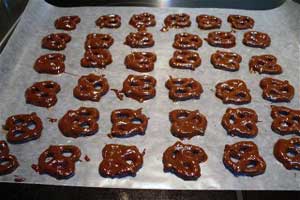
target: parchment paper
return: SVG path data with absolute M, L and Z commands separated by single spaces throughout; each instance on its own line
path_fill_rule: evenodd
M 300 5 L 290 1 L 276 9 L 264 11 L 253 11 L 224 9 L 178 8 L 108 7 L 57 8 L 47 4 L 43 1 L 31 0 L 26 9 L 20 22 L 0 57 L 0 68 L 1 72 L 0 83 L 0 123 L 4 124 L 7 117 L 15 114 L 37 112 L 44 122 L 44 129 L 40 139 L 23 144 L 9 145 L 12 154 L 16 155 L 20 165 L 14 173 L 0 177 L 0 182 L 14 182 L 14 175 L 20 175 L 26 179 L 24 183 L 79 186 L 123 188 L 170 189 L 188 189 L 203 190 L 211 189 L 234 190 L 299 190 L 300 186 L 299 171 L 285 169 L 274 157 L 272 153 L 274 143 L 280 138 L 290 138 L 290 136 L 283 137 L 276 134 L 270 129 L 271 122 L 270 111 L 271 103 L 262 99 L 259 81 L 266 75 L 250 74 L 248 68 L 248 62 L 251 56 L 268 53 L 275 54 L 283 68 L 283 74 L 274 77 L 284 80 L 288 80 L 295 88 L 295 97 L 289 104 L 281 103 L 275 105 L 284 105 L 294 108 L 299 108 L 299 35 L 300 19 L 299 15 Z M 209 32 L 198 29 L 194 18 L 199 14 L 212 14 L 222 18 L 223 22 L 221 30 L 227 31 L 232 30 L 226 21 L 228 14 L 238 14 L 249 15 L 255 19 L 255 25 L 254 30 L 265 32 L 271 36 L 272 42 L 271 46 L 266 49 L 261 49 L 246 47 L 241 42 L 244 31 L 236 31 L 237 46 L 229 50 L 239 53 L 243 59 L 240 70 L 236 72 L 230 72 L 214 69 L 210 63 L 210 55 L 218 49 L 210 46 L 205 41 L 198 51 L 202 59 L 202 65 L 194 71 L 171 69 L 168 62 L 173 53 L 172 42 L 176 33 L 185 31 L 199 35 L 204 39 Z M 121 88 L 123 80 L 130 74 L 139 74 L 125 68 L 123 63 L 125 56 L 134 50 L 123 44 L 125 37 L 131 32 L 136 30 L 127 24 L 132 14 L 144 12 L 151 12 L 156 16 L 157 26 L 148 30 L 153 34 L 156 43 L 154 47 L 143 50 L 154 51 L 158 57 L 154 72 L 148 73 L 157 79 L 157 94 L 155 98 L 141 104 L 131 99 L 127 98 L 123 101 L 118 100 L 112 91 L 102 98 L 100 102 L 86 102 L 80 101 L 73 97 L 72 91 L 76 84 L 79 76 L 93 72 L 106 75 L 111 88 Z M 201 164 L 202 176 L 196 181 L 184 181 L 172 174 L 163 172 L 162 155 L 165 149 L 179 140 L 171 135 L 168 115 L 169 111 L 179 108 L 186 109 L 198 109 L 208 118 L 208 125 L 205 136 L 198 136 L 183 142 L 201 146 L 208 155 L 208 161 Z M 227 107 L 237 107 L 232 105 L 224 105 L 214 94 L 216 82 L 228 80 L 234 78 L 243 79 L 251 90 L 252 102 L 244 107 L 254 108 L 262 122 L 258 123 L 259 133 L 254 139 L 244 139 L 228 136 L 220 123 L 222 117 Z M 72 39 L 65 50 L 60 52 L 66 55 L 66 71 L 77 75 L 64 74 L 56 76 L 36 73 L 33 69 L 33 64 L 40 55 L 52 52 L 41 48 L 41 40 L 44 36 L 53 32 L 61 32 L 53 26 L 54 19 L 64 15 L 77 15 L 81 16 L 81 22 L 74 31 L 70 32 Z M 90 162 L 84 162 L 77 163 L 75 176 L 67 180 L 57 180 L 47 175 L 40 175 L 31 170 L 31 164 L 36 163 L 41 152 L 45 150 L 51 144 L 72 144 L 80 147 L 83 155 L 87 154 L 91 158 Z M 130 177 L 119 179 L 102 178 L 98 173 L 98 166 L 102 159 L 101 150 L 107 143 L 116 143 L 137 145 L 141 151 L 146 148 L 143 166 L 134 178 Z M 224 145 L 234 143 L 243 140 L 252 140 L 258 145 L 260 153 L 266 161 L 267 165 L 266 172 L 262 175 L 254 177 L 236 177 L 223 166 L 222 159 Z M 67 110 L 79 108 L 81 106 L 90 106 L 98 108 L 100 112 L 100 130 L 95 136 L 74 139 L 65 137 L 59 131 L 56 123 L 49 123 L 46 117 L 61 118 Z M 145 136 L 137 136 L 125 139 L 110 139 L 107 135 L 111 129 L 110 114 L 114 109 L 125 108 L 141 108 L 150 119 L 147 131 Z M 104 70 L 81 68 L 80 61 L 84 52 L 84 41 L 88 33 L 110 33 L 116 41 L 110 49 L 114 62 Z M 35 82 L 44 80 L 52 80 L 57 82 L 61 85 L 62 89 L 58 96 L 58 102 L 51 110 L 25 104 L 24 91 Z M 174 103 L 168 98 L 168 91 L 164 85 L 170 74 L 175 77 L 192 77 L 200 82 L 205 90 L 200 99 Z M 173 30 L 163 33 L 159 31 L 166 14 L 185 12 L 191 15 L 192 24 L 190 28 Z M 122 27 L 116 30 L 104 29 L 100 30 L 94 22 L 100 15 L 114 13 L 121 15 L 122 19 Z M 0 140 L 5 139 L 5 134 L 0 134 Z

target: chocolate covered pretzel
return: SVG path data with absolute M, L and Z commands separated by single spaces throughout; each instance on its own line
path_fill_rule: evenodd
M 97 26 L 101 28 L 119 28 L 121 25 L 121 17 L 119 15 L 115 14 L 106 14 L 108 15 L 103 15 L 98 18 L 95 23 L 96 23 Z
M 88 34 L 86 38 L 85 44 L 85 48 L 86 50 L 93 49 L 107 49 L 114 43 L 114 39 L 109 34 L 105 34 L 91 33 L 93 34 Z
M 77 24 L 80 23 L 81 20 L 79 16 L 63 16 L 55 20 L 54 24 L 56 28 L 57 29 L 68 30 L 72 30 L 76 29 Z
M 65 70 L 65 65 L 64 63 L 65 59 L 65 55 L 58 53 L 52 53 L 50 54 L 46 54 L 39 57 L 36 61 L 34 65 L 34 67 L 35 71 L 39 73 L 54 74 L 59 74 L 64 72 Z
M 190 16 L 188 14 L 184 13 L 179 13 L 181 14 L 172 14 L 167 16 L 164 20 L 164 25 L 161 30 L 162 32 L 166 32 L 167 31 L 171 28 L 181 28 L 190 27 L 191 25 Z
M 187 69 L 194 70 L 201 65 L 201 59 L 198 53 L 193 51 L 185 50 L 176 50 L 175 52 L 174 50 L 173 56 L 169 61 L 169 65 L 174 68 L 181 69 Z
M 186 32 L 182 32 L 184 33 L 179 33 L 175 35 L 173 46 L 174 48 L 181 49 L 191 49 L 196 50 L 202 46 L 202 42 L 201 38 L 197 35 L 188 33 Z
M 278 64 L 277 63 L 277 59 L 275 56 L 268 54 L 263 54 L 265 55 L 256 56 L 252 56 L 249 62 L 249 68 L 250 72 L 257 72 L 260 74 L 281 74 L 282 72 L 282 67 Z
M 84 67 L 105 68 L 106 68 L 106 66 L 112 63 L 112 56 L 110 52 L 106 49 L 89 49 L 84 53 L 84 57 L 81 60 L 81 66 Z
M 211 55 L 211 62 L 216 69 L 219 69 L 229 71 L 238 71 L 240 67 L 240 64 L 242 60 L 242 58 L 239 54 L 232 52 L 230 52 L 220 51 L 219 50 L 217 51 Z
M 157 58 L 155 53 L 149 52 L 132 52 L 132 53 L 126 56 L 125 59 L 124 63 L 126 67 L 126 68 L 134 70 L 140 72 L 149 72 L 153 70 L 154 68 L 154 63 L 155 63 Z
M 71 36 L 69 34 L 63 33 L 53 33 L 46 36 L 42 39 L 42 48 L 48 49 L 51 50 L 55 50 L 59 51 L 65 49 L 67 44 L 67 43 L 71 41 Z
M 9 153 L 9 148 L 6 142 L 2 140 L 1 142 L 0 140 L 0 175 L 5 175 L 11 173 L 16 170 L 16 169 L 19 165 L 19 164 L 16 157 L 14 155 L 10 154 Z
M 198 15 L 196 18 L 196 22 L 198 23 L 198 27 L 201 29 L 207 30 L 214 29 L 219 29 L 221 27 L 222 21 L 220 18 L 210 15 Z
M 209 33 L 207 38 L 205 38 L 209 45 L 216 47 L 227 48 L 231 48 L 235 46 L 236 44 L 236 39 L 234 35 L 230 32 L 214 31 Z
M 139 30 L 144 30 L 148 27 L 152 27 L 156 25 L 155 15 L 145 12 L 144 13 L 136 14 L 133 15 L 130 19 L 129 24 L 135 28 L 137 28 Z
M 145 31 L 139 31 L 134 33 L 132 32 L 128 35 L 127 35 L 124 43 L 132 48 L 146 48 L 154 46 L 155 42 L 154 43 L 153 35 L 152 34 Z
M 232 28 L 237 29 L 243 30 L 244 29 L 249 29 L 253 28 L 255 22 L 252 18 L 248 16 L 238 15 L 229 15 L 227 19 L 227 20 L 231 25 Z
M 255 31 L 249 31 L 244 34 L 243 42 L 246 46 L 260 48 L 265 48 L 271 45 L 271 40 L 270 36 L 266 33 Z

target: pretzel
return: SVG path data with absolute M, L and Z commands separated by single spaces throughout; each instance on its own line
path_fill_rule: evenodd
M 93 49 L 107 49 L 114 43 L 114 39 L 108 34 L 103 34 L 91 33 L 93 34 L 88 34 L 86 38 L 85 44 L 85 48 L 86 50 Z
M 273 120 L 271 127 L 273 131 L 281 135 L 296 134 L 300 134 L 300 110 L 294 110 L 290 108 L 283 106 L 276 106 L 272 105 L 271 107 L 272 111 L 271 112 L 271 116 Z
M 172 125 L 171 126 L 171 132 L 174 136 L 179 138 L 182 139 L 188 138 L 189 139 L 195 136 L 200 135 L 204 135 L 207 126 L 207 122 L 206 117 L 197 110 L 192 111 L 180 109 L 176 110 L 174 110 L 169 113 L 169 119 Z
M 115 14 L 109 14 L 107 15 L 103 15 L 98 18 L 95 23 L 97 23 L 95 24 L 101 28 L 119 28 L 121 25 L 121 17 L 119 15 Z
M 229 15 L 227 19 L 227 20 L 231 25 L 232 28 L 243 30 L 244 29 L 249 29 L 253 28 L 255 22 L 251 17 L 239 15 Z
M 211 63 L 213 64 L 214 68 L 229 71 L 238 71 L 240 67 L 240 64 L 242 60 L 242 57 L 238 54 L 233 52 L 229 52 L 221 51 L 217 50 L 216 52 L 211 55 Z
M 173 56 L 169 61 L 169 65 L 174 68 L 183 69 L 187 69 L 194 70 L 201 65 L 201 59 L 198 53 L 193 51 L 185 50 L 176 50 L 175 52 L 174 50 Z
M 278 64 L 277 63 L 277 59 L 275 56 L 267 54 L 263 54 L 265 55 L 256 56 L 252 56 L 249 62 L 249 68 L 250 72 L 257 72 L 260 74 L 280 74 L 282 73 L 282 69 L 280 65 Z
M 144 30 L 148 27 L 152 27 L 156 25 L 155 15 L 145 12 L 144 13 L 136 14 L 133 15 L 130 19 L 129 24 L 135 28 L 137 28 L 139 30 Z
M 41 133 L 43 129 L 43 125 L 41 120 L 36 113 L 32 113 L 30 114 L 23 114 L 15 115 L 8 117 L 4 126 L 2 127 L 6 130 L 8 130 L 8 132 L 6 136 L 9 143 L 14 143 L 12 144 L 20 143 L 24 143 L 33 140 L 38 139 L 41 135 Z
M 262 97 L 266 100 L 273 102 L 290 102 L 294 96 L 294 88 L 292 85 L 291 86 L 287 80 L 284 80 L 284 81 L 267 77 L 267 78 L 262 79 L 260 82 L 260 87 L 261 87 L 263 91 L 262 93 Z
M 57 101 L 57 99 L 56 95 L 60 90 L 61 89 L 59 84 L 53 81 L 43 81 L 41 82 L 37 82 L 35 83 L 30 87 L 26 89 L 25 94 L 26 103 L 41 107 L 47 107 L 47 108 L 51 107 L 55 105 Z
M 128 35 L 127 35 L 124 43 L 132 48 L 146 48 L 154 46 L 155 43 L 153 39 L 153 35 L 152 34 L 145 31 L 139 31 L 134 33 L 132 32 Z
M 258 148 L 257 148 L 256 144 L 250 141 L 242 141 L 231 145 L 225 145 L 224 153 L 223 158 L 223 162 L 226 168 L 227 168 L 236 176 L 242 175 L 249 176 L 254 176 L 259 175 L 264 173 L 266 168 L 266 164 L 264 160 L 259 154 Z M 234 159 L 238 161 L 236 161 L 232 160 Z
M 9 153 L 9 148 L 6 142 L 2 140 L 1 142 L 0 140 L 0 175 L 5 175 L 13 172 L 19 165 L 19 164 L 16 157 L 14 155 L 10 154 Z
M 71 36 L 69 34 L 63 33 L 53 33 L 46 36 L 42 39 L 42 48 L 48 49 L 51 50 L 58 50 L 56 51 L 64 50 L 66 48 L 66 44 L 71 41 Z
M 220 28 L 222 24 L 222 20 L 220 18 L 210 15 L 198 15 L 196 18 L 196 22 L 198 23 L 198 27 L 201 29 L 207 30 L 214 29 L 218 29 Z
M 35 71 L 39 73 L 54 74 L 59 74 L 64 73 L 65 69 L 65 65 L 64 63 L 65 59 L 65 55 L 58 53 L 52 53 L 50 54 L 46 54 L 39 57 L 36 61 L 34 65 L 34 67 Z
M 290 139 L 280 139 L 275 143 L 273 153 L 276 159 L 283 164 L 285 168 L 289 170 L 294 169 L 300 169 L 300 147 L 299 149 L 300 143 L 300 138 L 298 137 L 294 137 Z
M 197 81 L 192 78 L 176 78 L 170 77 L 168 81 L 165 84 L 166 88 L 169 89 L 169 98 L 173 100 L 174 101 L 183 101 L 191 99 L 199 99 L 201 94 L 203 91 L 201 84 Z
M 201 38 L 197 35 L 192 34 L 185 32 L 181 33 L 179 33 L 175 35 L 173 46 L 174 48 L 181 49 L 191 49 L 196 50 L 202 46 L 202 42 Z
M 191 25 L 190 17 L 189 15 L 184 13 L 179 13 L 181 14 L 172 14 L 167 16 L 164 20 L 164 25 L 161 30 L 162 32 L 166 32 L 167 31 L 171 28 L 181 28 L 190 27 Z
M 149 117 L 148 119 L 142 112 L 142 108 L 136 110 L 128 109 L 124 109 L 114 110 L 111 114 L 111 120 L 112 124 L 111 133 L 110 135 L 114 137 L 130 137 L 138 134 L 140 135 L 144 135 L 147 128 L 148 122 Z
M 167 172 L 171 172 L 175 174 L 177 176 L 185 180 L 197 180 L 201 175 L 201 170 L 199 164 L 206 161 L 208 157 L 204 150 L 200 147 L 194 145 L 184 144 L 180 142 L 176 142 L 175 144 L 166 149 L 166 150 L 163 155 L 163 159 L 164 171 Z
M 81 153 L 80 149 L 78 147 L 71 145 L 50 145 L 39 157 L 37 166 L 33 165 L 36 172 L 40 174 L 47 174 L 57 179 L 67 179 L 75 175 L 75 163 L 80 160 Z M 72 154 L 70 155 L 65 155 L 67 154 Z
M 216 92 L 215 93 L 216 97 L 220 98 L 224 104 L 235 104 L 237 105 L 250 103 L 251 102 L 251 98 L 250 91 L 247 87 L 246 83 L 241 80 L 237 79 L 233 79 L 227 81 L 218 83 L 215 87 L 216 88 Z
M 101 97 L 105 95 L 108 91 L 109 90 L 109 86 L 107 80 L 103 74 L 99 76 L 92 73 L 92 74 L 81 76 L 79 80 L 78 81 L 78 85 L 74 88 L 73 93 L 74 97 L 79 98 L 77 99 L 83 100 L 100 101 Z
M 157 58 L 155 53 L 149 52 L 132 52 L 132 53 L 126 56 L 125 59 L 124 63 L 126 66 L 126 68 L 134 70 L 140 72 L 149 72 L 153 70 L 154 68 L 154 63 L 155 63 Z
M 84 67 L 89 67 L 102 68 L 106 68 L 106 66 L 112 63 L 112 57 L 110 52 L 106 49 L 89 49 L 85 52 L 84 56 L 81 60 L 81 66 Z
M 209 45 L 216 47 L 227 48 L 231 48 L 235 46 L 236 44 L 236 39 L 234 35 L 230 32 L 214 31 L 215 32 L 211 32 L 208 34 L 208 38 L 205 38 Z
M 140 153 L 137 147 L 135 146 L 131 146 L 115 144 L 106 144 L 102 151 L 102 155 L 103 159 L 99 166 L 99 172 L 101 176 L 105 177 L 116 178 L 116 177 L 121 178 L 127 176 L 136 176 L 137 171 L 142 167 L 143 163 L 143 159 L 144 153 Z
M 269 35 L 268 34 L 256 31 L 249 31 L 244 34 L 244 36 L 243 41 L 244 45 L 251 47 L 261 48 L 265 48 L 271 45 L 271 39 Z
M 256 123 L 258 122 L 258 117 L 255 111 L 251 109 L 242 107 L 240 108 L 228 108 L 223 116 L 221 124 L 223 124 L 222 125 L 229 135 L 234 136 L 244 137 L 248 138 L 257 136 L 258 130 Z
M 79 16 L 63 16 L 61 17 L 57 19 L 56 19 L 54 24 L 56 28 L 57 29 L 68 30 L 72 30 L 76 29 L 76 25 L 79 23 L 80 23 L 81 20 Z
M 58 126 L 63 135 L 67 137 L 71 137 L 75 138 L 85 136 L 89 136 L 93 135 L 98 132 L 98 127 L 99 127 L 97 122 L 99 118 L 99 112 L 96 108 L 88 107 L 81 107 L 77 110 L 69 110 L 59 121 Z

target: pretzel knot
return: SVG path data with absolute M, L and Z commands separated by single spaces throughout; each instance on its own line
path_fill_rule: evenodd
M 129 24 L 135 28 L 137 28 L 139 30 L 144 30 L 148 27 L 152 27 L 156 25 L 156 23 L 155 16 L 152 14 L 146 12 L 144 13 L 138 14 L 134 14 L 130 19 Z
M 233 173 L 237 176 L 242 175 L 250 176 L 254 176 L 259 175 L 264 173 L 266 168 L 266 164 L 264 160 L 259 154 L 258 148 L 257 148 L 256 144 L 250 141 L 243 141 L 230 145 L 225 145 L 223 160 L 224 165 Z
M 103 159 L 99 166 L 99 171 L 100 175 L 104 177 L 108 177 L 112 178 L 119 177 L 119 178 L 127 176 L 136 176 L 137 171 L 141 168 L 143 164 L 143 160 L 144 152 L 142 153 L 141 154 L 136 146 L 130 146 L 114 144 L 109 144 L 104 147 L 102 151 L 102 155 Z
M 37 171 L 41 174 L 47 174 L 57 179 L 67 179 L 73 176 L 75 172 L 75 163 L 80 160 L 79 159 L 81 155 L 81 152 L 79 148 L 75 146 L 71 145 L 50 145 L 39 157 L 38 162 L 38 166 Z
M 46 54 L 39 57 L 36 61 L 34 65 L 34 69 L 39 73 L 55 74 L 59 74 L 64 72 L 65 70 L 65 65 L 64 63 L 65 59 L 65 55 L 58 53 L 54 53 L 50 54 Z
M 188 138 L 189 139 L 197 135 L 204 135 L 207 126 L 207 122 L 206 117 L 197 110 L 193 111 L 192 111 L 180 109 L 178 110 L 174 110 L 169 113 L 169 118 L 171 122 L 171 132 L 174 136 L 179 138 L 182 139 Z
M 155 43 L 153 39 L 153 35 L 152 34 L 145 31 L 139 31 L 134 33 L 132 32 L 128 35 L 127 35 L 124 43 L 132 48 L 146 48 L 154 46 Z
M 147 128 L 148 122 L 149 117 L 148 119 L 142 112 L 141 108 L 136 110 L 128 109 L 124 109 L 114 110 L 111 115 L 112 128 L 111 129 L 111 135 L 114 137 L 130 137 L 138 134 L 143 135 L 144 135 Z
M 9 154 L 9 149 L 7 143 L 4 141 L 0 141 L 0 175 L 3 175 L 11 173 L 19 166 L 19 164 L 16 157 L 13 155 Z
M 180 33 L 176 34 L 174 40 L 173 47 L 179 49 L 191 49 L 196 50 L 200 47 L 202 46 L 202 42 L 201 38 L 197 35 L 192 34 L 184 32 L 185 33 Z
M 271 39 L 269 35 L 268 34 L 256 31 L 249 31 L 244 34 L 243 43 L 247 46 L 251 47 L 264 48 L 269 47 L 271 43 Z
M 90 75 L 82 76 L 78 81 L 78 85 L 74 88 L 73 93 L 73 95 L 77 98 L 81 100 L 85 100 L 98 101 L 108 92 L 109 88 L 108 82 L 104 75 L 100 75 L 100 76 L 93 74 L 88 74 Z
M 190 27 L 191 25 L 190 17 L 189 15 L 184 13 L 179 13 L 181 14 L 172 14 L 167 16 L 164 20 L 164 25 L 161 30 L 163 32 L 165 32 L 169 30 L 169 28 L 181 28 Z
M 215 88 L 216 88 L 216 90 L 215 95 L 222 100 L 224 104 L 226 104 L 230 103 L 239 105 L 242 104 L 250 103 L 251 101 L 251 99 L 250 90 L 247 88 L 246 83 L 241 80 L 237 79 L 234 79 L 218 83 Z
M 294 88 L 292 85 L 291 86 L 287 80 L 284 81 L 276 79 L 270 78 L 265 78 L 260 81 L 260 86 L 262 89 L 263 90 L 262 97 L 266 100 L 274 102 L 290 102 L 294 96 Z
M 238 54 L 233 52 L 230 52 L 220 51 L 219 50 L 217 51 L 211 55 L 211 62 L 216 69 L 219 69 L 229 71 L 238 71 L 240 66 L 240 62 L 242 61 L 242 57 Z
M 112 57 L 110 52 L 106 49 L 89 49 L 85 52 L 84 56 L 81 60 L 81 66 L 84 67 L 89 67 L 102 68 L 106 68 L 106 66 L 112 63 Z
M 196 22 L 198 23 L 198 27 L 201 29 L 208 30 L 213 29 L 217 29 L 221 27 L 222 21 L 220 18 L 210 15 L 198 15 L 196 18 Z
M 109 15 L 104 15 L 98 18 L 95 23 L 97 23 L 95 24 L 101 28 L 119 28 L 121 25 L 121 17 L 119 15 L 113 14 L 107 14 Z
M 173 100 L 174 101 L 183 101 L 191 99 L 199 99 L 201 94 L 203 91 L 201 84 L 197 81 L 192 78 L 174 78 L 170 77 L 168 81 L 165 84 L 166 88 L 169 89 L 169 98 Z
M 263 55 L 257 56 L 252 56 L 249 62 L 249 68 L 250 72 L 257 72 L 260 74 L 264 73 L 265 74 L 280 74 L 282 73 L 282 69 L 280 65 L 278 64 L 277 63 L 277 59 L 275 56 L 267 54 Z
M 76 29 L 76 25 L 79 23 L 80 23 L 81 20 L 79 16 L 63 16 L 61 17 L 57 19 L 56 19 L 54 24 L 55 24 L 56 29 L 68 30 L 72 30 Z
M 99 127 L 97 122 L 99 118 L 99 112 L 96 108 L 86 107 L 81 107 L 77 110 L 70 110 L 60 119 L 58 124 L 59 128 L 63 135 L 67 137 L 71 137 L 75 138 L 83 136 L 89 136 L 94 134 L 98 131 L 98 127 Z
M 300 138 L 298 137 L 293 137 L 293 138 L 285 140 L 286 139 L 279 139 L 274 146 L 274 148 L 273 153 L 276 159 L 283 164 L 285 168 L 289 170 L 292 169 L 300 169 L 300 147 L 299 149 L 300 143 Z
M 258 117 L 255 111 L 251 109 L 247 108 L 238 108 L 236 109 L 232 108 L 228 108 L 223 116 L 222 121 L 222 126 L 226 129 L 228 134 L 232 136 L 247 137 L 254 137 L 257 135 L 258 131 L 256 124 L 258 121 Z
M 37 115 L 36 113 L 33 113 L 29 114 L 23 114 L 15 115 L 8 117 L 4 126 L 2 127 L 8 131 L 6 138 L 7 136 L 7 141 L 11 143 L 22 143 L 37 139 L 41 136 L 42 128 L 43 130 L 43 125 L 41 120 Z
M 243 30 L 244 29 L 249 29 L 253 28 L 255 22 L 254 21 L 251 17 L 239 15 L 229 15 L 227 19 L 228 22 L 231 23 L 232 28 Z
M 273 120 L 271 127 L 273 131 L 281 135 L 294 134 L 300 134 L 300 110 L 294 110 L 287 107 L 281 106 L 275 106 L 271 106 L 272 111 L 271 112 L 271 116 Z
M 110 35 L 106 34 L 101 34 L 91 33 L 93 34 L 88 34 L 86 38 L 85 44 L 85 48 L 86 50 L 93 49 L 107 49 L 113 44 L 114 40 Z
M 37 82 L 35 83 L 25 91 L 25 95 L 26 103 L 41 107 L 51 107 L 55 105 L 57 101 L 57 99 L 56 95 L 60 90 L 60 85 L 53 81 L 43 81 L 41 82 Z
M 234 35 L 230 32 L 214 31 L 215 32 L 211 32 L 208 34 L 208 38 L 205 38 L 206 41 L 212 46 L 224 48 L 231 48 L 235 46 L 236 44 L 236 39 Z
M 170 59 L 169 64 L 171 67 L 181 69 L 187 69 L 194 70 L 201 65 L 201 59 L 198 53 L 196 52 L 191 51 L 187 50 L 176 50 L 174 53 L 172 58 Z
M 130 69 L 140 72 L 149 72 L 153 70 L 154 68 L 154 63 L 155 63 L 157 58 L 155 53 L 150 52 L 132 52 L 131 54 L 127 55 L 124 62 L 127 68 Z
M 176 142 L 174 145 L 167 148 L 163 155 L 163 159 L 164 169 L 165 172 L 171 172 L 178 176 L 179 177 L 185 180 L 195 180 L 199 178 L 201 174 L 201 170 L 199 164 L 206 161 L 207 159 L 207 155 L 203 149 L 197 146 L 193 145 L 184 144 L 180 142 Z
M 51 50 L 55 50 L 59 51 L 64 49 L 66 48 L 66 44 L 71 41 L 71 36 L 65 33 L 59 33 L 53 34 L 53 33 L 46 36 L 42 39 L 42 48 L 45 48 Z

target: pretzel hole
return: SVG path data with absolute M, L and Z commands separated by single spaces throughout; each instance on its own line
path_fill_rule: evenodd
M 20 137 L 25 133 L 23 131 L 17 130 L 13 132 L 14 137 Z
M 46 84 L 42 85 L 46 88 L 51 89 L 55 88 L 54 87 L 54 85 L 50 83 L 51 84 Z
M 46 157 L 45 162 L 46 163 L 48 163 L 52 161 L 53 159 L 54 161 L 54 156 L 53 158 L 52 154 L 50 154 Z
M 70 157 L 74 154 L 69 150 L 64 150 L 62 153 L 63 156 L 66 157 Z
M 143 123 L 143 121 L 141 119 L 137 118 L 133 118 L 131 121 L 132 124 L 138 124 L 138 125 Z
M 289 112 L 284 110 L 282 110 L 278 112 L 280 114 L 278 115 L 285 116 L 289 115 Z
M 29 124 L 27 126 L 28 129 L 33 130 L 37 127 L 36 126 L 35 122 L 29 122 Z
M 246 167 L 249 169 L 249 168 L 253 168 L 257 166 L 258 162 L 253 160 L 254 161 L 250 161 L 247 165 Z
M 117 116 L 117 118 L 122 119 L 124 119 L 129 118 L 129 114 L 125 113 L 118 113 Z
M 300 116 L 293 116 L 292 119 L 294 122 L 299 123 L 300 123 Z
M 20 119 L 16 119 L 14 122 L 14 123 L 15 126 L 19 126 L 23 124 L 24 122 L 24 121 Z
M 229 118 L 229 123 L 231 124 L 235 124 L 235 120 L 236 120 L 234 116 L 235 115 L 231 115 Z
M 286 153 L 288 157 L 292 157 L 291 158 L 295 157 L 298 153 L 295 149 L 288 149 Z
M 245 125 L 247 129 L 252 130 L 253 129 L 253 125 L 249 123 Z
M 196 62 L 198 60 L 196 56 L 191 56 L 187 58 L 189 59 L 188 60 L 191 62 Z
M 84 129 L 89 129 L 90 128 L 90 124 L 88 122 L 84 122 L 80 124 L 80 127 Z
M 9 165 L 9 161 L 7 159 L 3 158 L 4 159 L 0 159 L 0 166 L 4 166 Z
M 133 165 L 134 164 L 133 160 L 127 159 L 129 160 L 124 161 L 129 165 Z
M 102 88 L 102 84 L 99 82 L 98 82 L 93 85 L 95 90 L 100 90 Z
M 78 115 L 82 116 L 87 117 L 91 115 L 91 113 L 86 110 L 83 111 L 79 113 L 81 114 Z M 73 120 L 78 122 L 80 120 L 77 119 Z
M 180 113 L 175 117 L 180 120 L 184 119 L 188 117 L 188 113 L 184 112 Z
M 178 94 L 185 94 L 186 93 L 186 89 L 180 88 L 176 90 L 175 93 Z
M 240 162 L 239 161 L 239 159 L 235 157 L 230 157 L 230 160 L 234 163 Z
M 226 86 L 222 89 L 224 89 L 224 92 L 229 93 L 233 91 L 233 88 L 229 87 L 230 86 Z
M 240 98 L 245 98 L 246 96 L 247 95 L 243 92 L 240 92 L 235 95 Z
M 281 90 L 282 93 L 288 93 L 289 91 L 289 87 L 285 86 L 287 87 L 283 87 Z
M 281 122 L 280 126 L 286 128 L 291 126 L 292 124 L 288 121 L 284 121 L 282 122 Z
M 176 155 L 180 152 L 178 150 L 174 150 L 172 153 L 171 157 L 174 159 L 178 156 Z

